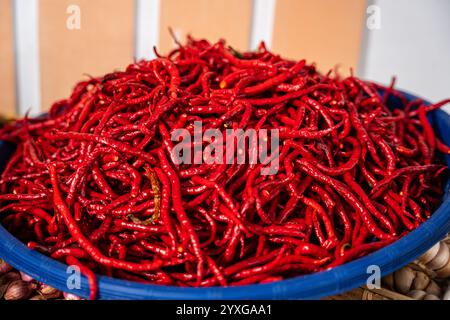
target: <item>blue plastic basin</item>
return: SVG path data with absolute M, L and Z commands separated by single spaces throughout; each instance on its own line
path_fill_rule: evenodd
M 379 267 L 382 275 L 386 275 L 400 268 L 415 259 L 450 232 L 450 210 L 449 181 L 447 181 L 443 203 L 433 214 L 431 218 L 416 229 L 397 241 L 369 255 L 329 270 L 314 274 L 297 277 L 272 283 L 242 286 L 238 287 L 188 288 L 142 284 L 103 276 L 99 277 L 99 299 L 256 299 L 315 299 L 340 293 L 365 284 L 369 276 L 368 267 L 375 265 Z M 61 290 L 72 293 L 85 298 L 89 297 L 89 289 L 86 277 L 82 277 L 80 289 L 68 289 L 66 284 L 68 279 L 67 266 L 28 248 L 0 225 L 0 256 L 16 268 L 38 280 Z M 445 143 L 450 144 L 450 115 L 438 109 L 429 116 L 437 133 Z M 0 172 L 10 156 L 13 147 L 0 141 Z M 393 98 L 388 102 L 391 108 L 399 107 L 399 101 Z M 450 156 L 447 155 L 445 160 L 450 167 Z M 408 99 L 416 99 L 411 95 L 407 94 Z

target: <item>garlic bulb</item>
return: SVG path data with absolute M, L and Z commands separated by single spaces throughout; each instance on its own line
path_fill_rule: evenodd
M 417 259 L 421 262 L 425 264 L 429 262 L 435 257 L 438 252 L 440 247 L 440 243 L 437 243 L 434 245 L 426 252 L 420 257 Z
M 10 272 L 0 276 L 0 299 L 2 298 L 8 287 L 11 283 L 17 280 L 20 280 L 20 277 L 18 273 L 14 272 Z
M 449 258 L 447 262 L 442 268 L 435 270 L 437 277 L 444 279 L 449 278 L 450 278 L 450 260 Z
M 441 242 L 439 246 L 439 249 L 436 255 L 431 261 L 426 264 L 427 267 L 432 270 L 436 270 L 440 269 L 446 265 L 449 260 L 450 255 L 449 250 L 446 244 L 442 242 Z
M 416 276 L 414 280 L 413 279 L 412 289 L 417 290 L 425 290 L 426 288 L 429 284 L 431 280 L 424 272 L 416 272 Z
M 441 289 L 437 284 L 437 283 L 432 280 L 425 290 L 427 293 L 432 295 L 439 296 L 441 295 Z
M 0 275 L 2 275 L 12 270 L 12 266 L 11 266 L 2 259 L 0 257 Z
M 442 281 L 436 282 L 430 278 L 445 279 L 450 278 L 450 237 L 445 240 L 440 241 L 433 246 L 418 259 L 419 263 L 418 268 L 408 266 L 396 271 L 392 274 L 384 277 L 382 280 L 383 287 L 397 292 L 418 300 L 438 300 L 442 295 L 444 300 L 450 300 L 450 286 L 444 294 L 441 288 L 438 284 Z M 420 267 L 424 270 L 420 272 Z M 425 266 L 427 270 L 423 269 Z
M 431 294 L 426 294 L 428 295 L 424 296 L 423 300 L 440 300 L 439 297 L 436 296 Z
M 62 292 L 50 286 L 43 284 L 42 284 L 39 289 L 38 292 L 43 296 L 48 299 L 53 299 L 61 297 Z
M 31 283 L 23 281 L 24 280 L 16 280 L 9 285 L 4 295 L 4 299 L 7 300 L 23 300 L 28 298 L 32 293 L 34 289 L 33 285 Z
M 441 279 L 450 279 L 450 234 L 447 238 L 435 244 L 427 251 L 423 255 L 419 257 L 414 265 L 408 266 L 398 270 L 393 273 L 382 278 L 382 284 L 384 288 L 406 295 L 415 300 L 438 300 L 442 297 L 442 300 L 450 300 L 450 281 L 446 281 L 449 286 L 444 293 L 441 287 L 443 282 Z
M 426 265 L 426 267 L 435 272 L 437 277 L 444 279 L 450 277 L 450 245 L 445 241 L 441 241 L 428 250 L 426 253 L 421 256 L 418 260 Z
M 383 286 L 389 289 L 394 289 L 394 275 L 392 274 L 390 274 L 382 278 L 382 282 Z
M 23 281 L 30 282 L 34 280 L 31 276 L 28 275 L 21 271 L 20 270 L 20 274 Z
M 416 272 L 411 268 L 408 266 L 394 272 L 394 279 L 395 287 L 398 291 L 399 292 L 403 294 L 407 294 L 409 292 L 413 282 L 416 276 Z
M 81 298 L 71 293 L 65 293 L 63 294 L 65 299 L 66 300 L 81 300 Z
M 407 296 L 411 297 L 413 299 L 417 300 L 421 300 L 428 294 L 425 291 L 421 290 L 413 290 L 409 292 L 408 292 Z
M 422 272 L 417 272 L 416 275 L 416 277 L 413 282 L 412 289 L 417 290 L 425 290 L 425 288 L 429 285 L 431 280 L 429 276 Z
M 447 289 L 444 295 L 443 296 L 442 300 L 450 300 L 450 284 L 447 288 Z

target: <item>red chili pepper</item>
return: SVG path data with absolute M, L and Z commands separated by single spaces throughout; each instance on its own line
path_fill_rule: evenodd
M 56 209 L 61 216 L 70 233 L 84 250 L 95 260 L 99 263 L 116 268 L 132 271 L 135 270 L 155 270 L 161 265 L 161 261 L 137 263 L 128 262 L 106 257 L 101 253 L 99 249 L 92 245 L 92 244 L 83 234 L 80 228 L 71 215 L 61 195 L 58 184 L 58 180 L 55 166 L 51 165 L 49 168 L 52 186 L 53 186 L 53 200 Z
M 68 98 L 54 103 L 47 114 L 35 119 L 26 118 L 11 122 L 0 129 L 0 137 L 17 145 L 0 178 L 0 222 L 14 235 L 27 240 L 28 246 L 56 259 L 77 265 L 88 278 L 93 298 L 96 294 L 95 273 L 146 283 L 183 286 L 230 286 L 268 282 L 327 269 L 370 253 L 401 237 L 427 219 L 440 203 L 447 171 L 440 156 L 450 153 L 450 148 L 439 139 L 426 115 L 450 101 L 446 100 L 429 106 L 419 99 L 411 101 L 394 88 L 394 80 L 388 88 L 352 77 L 344 79 L 319 73 L 314 65 L 282 58 L 261 45 L 256 52 L 238 52 L 221 41 L 215 44 L 188 37 L 187 43 L 152 61 L 137 61 L 123 70 L 81 82 Z M 279 148 L 271 151 L 270 161 L 279 160 L 273 175 L 261 174 L 267 164 L 232 161 L 228 163 L 177 163 L 174 152 L 177 141 L 172 141 L 172 134 L 180 128 L 193 136 L 197 121 L 202 122 L 202 133 L 211 128 L 223 135 L 213 141 L 224 155 L 227 129 L 252 129 L 258 134 L 265 130 L 279 130 Z M 189 141 L 182 142 L 196 160 L 211 160 L 212 152 L 204 152 L 211 140 Z M 248 159 L 252 151 L 261 151 L 258 145 L 245 141 L 245 148 L 238 151 Z M 396 100 L 400 108 L 390 111 L 391 100 Z M 271 148 L 272 141 L 263 135 L 262 140 Z
M 301 170 L 319 181 L 328 185 L 333 188 L 360 214 L 363 221 L 366 226 L 371 233 L 375 236 L 380 239 L 391 239 L 393 235 L 384 233 L 376 224 L 371 217 L 369 213 L 362 203 L 353 195 L 343 183 L 330 177 L 324 175 L 319 171 L 313 167 L 310 163 L 302 159 L 298 160 Z

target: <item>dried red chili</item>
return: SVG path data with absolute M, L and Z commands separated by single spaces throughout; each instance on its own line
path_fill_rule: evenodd
M 268 51 L 262 44 L 256 52 L 239 53 L 220 42 L 213 44 L 189 37 L 186 44 L 152 61 L 138 61 L 122 71 L 79 83 L 69 98 L 55 103 L 48 114 L 37 119 L 24 119 L 9 123 L 0 129 L 0 138 L 18 145 L 0 179 L 0 221 L 32 248 L 76 266 L 88 277 L 92 299 L 97 291 L 94 272 L 147 283 L 186 286 L 237 285 L 268 282 L 329 268 L 369 253 L 394 241 L 423 222 L 439 204 L 445 167 L 440 163 L 439 152 L 449 154 L 450 148 L 437 138 L 426 114 L 450 102 L 446 100 L 426 107 L 421 100 L 409 101 L 391 85 L 387 88 L 352 77 L 343 79 L 321 74 L 305 61 L 290 61 Z M 176 142 L 170 137 L 178 128 L 194 134 L 194 121 L 202 121 L 203 130 L 215 129 L 224 134 L 226 129 L 278 129 L 280 141 L 278 169 L 271 175 L 261 175 L 262 164 L 238 163 L 176 164 L 173 152 Z M 404 108 L 393 111 L 388 109 L 389 99 L 397 99 Z M 204 146 L 205 141 L 184 142 L 193 149 Z M 191 155 L 202 158 L 202 149 Z

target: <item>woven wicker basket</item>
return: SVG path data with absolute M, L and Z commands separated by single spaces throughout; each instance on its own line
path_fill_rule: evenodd
M 414 300 L 414 299 L 399 293 L 386 289 L 382 288 L 378 289 L 369 289 L 365 287 L 360 287 L 348 292 L 326 298 L 328 300 Z

